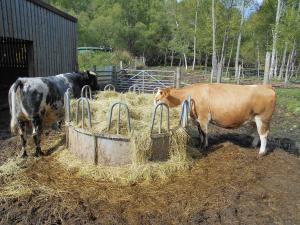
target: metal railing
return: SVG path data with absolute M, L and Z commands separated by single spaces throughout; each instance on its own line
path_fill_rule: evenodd
M 104 91 L 115 91 L 115 86 L 111 84 L 107 84 L 104 88 Z
M 133 85 L 128 88 L 128 92 L 132 92 L 140 94 L 141 93 L 141 89 L 139 85 L 135 84 Z
M 70 107 L 70 92 L 71 88 L 68 88 L 64 94 L 64 101 L 65 113 L 66 117 L 65 115 L 65 121 L 67 124 L 70 123 L 70 119 L 71 115 L 70 110 L 71 112 Z
M 91 87 L 88 85 L 84 85 L 81 90 L 81 97 L 89 98 L 91 101 L 92 97 L 92 94 Z
M 88 125 L 90 129 L 92 127 L 91 118 L 90 106 L 89 101 L 88 99 L 84 97 L 80 97 L 77 101 L 76 108 L 76 123 L 78 124 L 79 105 L 81 101 L 82 105 L 81 116 L 82 124 L 81 122 L 81 127 L 84 128 L 84 106 L 85 106 L 84 102 L 86 102 L 88 118 Z
M 118 112 L 117 129 L 117 134 L 121 133 L 120 132 L 120 128 L 121 114 L 121 106 L 123 106 L 126 112 L 127 126 L 128 133 L 132 132 L 131 131 L 130 116 L 128 107 L 126 103 L 118 102 L 116 102 L 110 106 L 109 113 L 108 130 L 112 129 L 111 128 L 112 120 L 112 116 L 113 110 L 116 105 L 118 105 Z
M 180 126 L 184 128 L 186 128 L 188 125 L 188 121 L 190 112 L 191 98 L 192 97 L 188 96 L 188 99 L 184 100 L 181 107 L 180 122 Z
M 171 131 L 170 130 L 170 126 L 169 113 L 169 108 L 167 104 L 161 102 L 157 104 L 154 109 L 152 117 L 151 125 L 151 129 L 150 131 L 152 135 L 155 121 L 158 108 L 160 108 L 160 114 L 159 129 L 158 131 L 160 135 L 162 132 L 162 123 L 163 109 L 165 106 L 166 110 L 167 115 L 166 113 L 167 118 L 166 116 L 167 122 L 167 132 Z
M 162 87 L 162 88 L 170 86 L 174 86 L 174 82 L 176 73 L 175 71 L 153 70 L 137 70 L 127 69 L 122 72 L 123 73 L 118 74 L 118 76 L 116 82 L 117 82 L 116 86 L 118 90 L 122 91 L 126 91 L 130 86 L 137 84 L 140 88 L 142 93 L 143 92 L 153 92 L 153 89 L 157 87 Z

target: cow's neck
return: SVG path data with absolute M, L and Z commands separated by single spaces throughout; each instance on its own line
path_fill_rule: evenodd
M 174 89 L 170 90 L 170 93 L 168 98 L 170 102 L 171 102 L 173 107 L 180 105 L 186 98 L 187 100 L 188 95 L 186 91 L 187 90 L 179 89 Z

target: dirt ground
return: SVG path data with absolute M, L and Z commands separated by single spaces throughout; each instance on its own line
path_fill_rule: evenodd
M 42 149 L 48 155 L 36 160 L 31 156 L 27 159 L 19 161 L 18 165 L 22 172 L 18 173 L 18 182 L 16 183 L 16 173 L 11 173 L 6 176 L 0 176 L 0 224 L 300 224 L 300 165 L 299 152 L 300 128 L 294 125 L 300 124 L 300 119 L 293 115 L 287 114 L 282 109 L 278 109 L 273 119 L 269 144 L 270 153 L 266 157 L 258 158 L 258 149 L 250 148 L 251 139 L 246 127 L 238 130 L 229 131 L 210 126 L 209 151 L 201 157 L 195 159 L 189 170 L 175 174 L 169 179 L 163 182 L 161 180 L 127 185 L 103 181 L 97 181 L 77 176 L 76 171 L 68 170 L 55 159 L 55 155 L 63 149 L 64 135 L 63 131 L 52 131 L 43 140 Z M 10 159 L 17 160 L 15 157 L 18 152 L 19 142 L 15 137 L 0 141 L 0 167 Z M 29 179 L 31 183 L 30 190 L 22 182 Z M 55 145 L 49 146 L 44 143 L 57 140 Z M 8 185 L 12 190 L 5 189 Z

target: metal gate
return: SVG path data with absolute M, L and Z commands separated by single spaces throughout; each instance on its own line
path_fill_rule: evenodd
M 143 92 L 153 92 L 155 88 L 160 87 L 164 88 L 165 87 L 171 86 L 175 86 L 176 76 L 176 72 L 174 71 L 158 70 L 139 70 L 125 69 L 127 70 L 122 70 L 117 74 L 116 81 L 116 87 L 118 91 L 126 91 L 133 85 L 138 86 L 139 89 Z

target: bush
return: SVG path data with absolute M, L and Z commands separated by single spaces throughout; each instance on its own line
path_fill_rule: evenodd
M 92 53 L 94 52 L 88 53 L 82 53 L 78 54 L 78 58 L 79 70 L 85 70 L 93 68 L 93 66 L 105 66 L 112 65 L 119 66 L 120 61 L 123 61 L 123 66 L 127 65 L 131 62 L 132 58 L 131 54 L 129 52 L 125 51 L 117 51 L 113 52 L 102 52 Z

